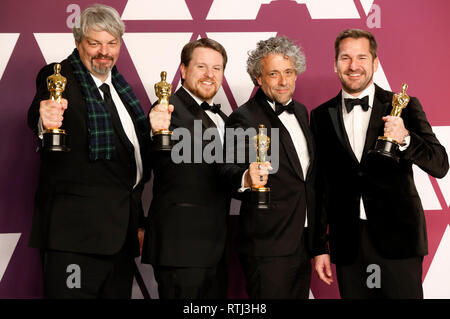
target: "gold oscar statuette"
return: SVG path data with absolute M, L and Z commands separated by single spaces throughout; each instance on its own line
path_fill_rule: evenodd
M 258 130 L 259 130 L 257 135 L 253 137 L 253 145 L 255 149 L 256 153 L 256 163 L 263 163 L 267 161 L 267 153 L 270 147 L 270 138 L 265 133 L 266 129 L 264 125 L 260 124 Z M 263 209 L 269 208 L 270 204 L 270 188 L 262 186 L 257 186 L 259 187 L 252 186 L 250 200 L 252 204 L 258 208 Z
M 66 152 L 71 150 L 66 146 L 66 136 L 67 134 L 65 130 L 56 127 L 52 128 L 48 128 L 43 131 L 43 149 L 46 151 L 62 151 Z M 47 87 L 50 94 L 50 99 L 61 104 L 62 94 L 65 89 L 67 82 L 66 78 L 60 74 L 61 70 L 61 66 L 58 62 L 54 66 L 54 74 L 47 77 Z
M 155 89 L 155 93 L 158 99 L 158 104 L 165 105 L 167 110 L 169 104 L 169 100 L 172 90 L 172 85 L 166 82 L 167 72 L 163 70 L 160 75 L 161 81 L 156 83 L 154 87 Z M 159 151 L 171 151 L 173 144 L 171 138 L 173 132 L 169 130 L 161 130 L 154 133 L 153 137 L 154 145 L 154 150 Z
M 375 148 L 368 153 L 375 154 L 384 156 L 392 159 L 398 162 L 399 158 L 397 154 L 399 146 L 402 141 L 397 141 L 389 137 L 383 136 L 379 136 L 376 143 Z M 410 100 L 410 97 L 406 93 L 408 86 L 406 83 L 402 84 L 402 89 L 401 93 L 394 94 L 392 102 L 392 106 L 393 108 L 390 114 L 392 116 L 400 117 L 403 109 L 406 107 Z

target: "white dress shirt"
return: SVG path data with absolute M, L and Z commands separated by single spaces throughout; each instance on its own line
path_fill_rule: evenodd
M 134 148 L 134 152 L 136 164 L 136 180 L 135 184 L 133 188 L 138 184 L 142 177 L 143 172 L 143 168 L 140 151 L 140 147 L 135 128 L 132 119 L 118 94 L 115 89 L 111 81 L 111 71 L 108 75 L 107 79 L 103 82 L 99 79 L 91 75 L 94 81 L 98 88 L 104 83 L 108 84 L 110 89 L 112 99 L 115 105 L 123 128 L 126 135 L 132 144 Z M 100 94 L 103 99 L 103 92 L 99 89 Z
M 216 126 L 218 130 L 220 138 L 222 145 L 224 144 L 224 137 L 225 123 L 221 116 L 217 113 L 215 113 L 210 110 L 205 110 L 206 113 Z M 189 90 L 182 86 L 182 88 L 186 90 L 197 103 L 200 106 L 204 101 L 199 98 L 189 91 Z
M 287 130 L 288 131 L 293 143 L 298 157 L 302 168 L 303 175 L 306 181 L 307 172 L 310 164 L 310 160 L 308 148 L 307 143 L 305 136 L 295 115 L 285 111 L 278 116 L 280 120 Z M 244 188 L 244 179 L 245 173 L 249 170 L 246 170 L 242 178 L 241 188 L 237 191 L 242 192 L 249 188 Z M 275 103 L 271 101 L 267 101 L 272 108 L 275 112 Z M 307 213 L 305 219 L 305 223 L 304 227 L 308 227 L 307 217 Z M 287 106 L 291 101 L 290 99 L 286 104 Z
M 368 105 L 369 103 L 369 109 L 365 112 L 360 105 L 355 105 L 352 111 L 348 114 L 343 100 L 349 98 L 353 99 L 356 98 L 343 90 L 342 91 L 342 110 L 344 126 L 351 146 L 355 156 L 360 163 L 363 151 L 368 127 L 373 107 L 375 88 L 373 83 L 365 89 L 357 98 L 361 98 L 369 95 Z M 362 197 L 360 199 L 360 219 L 367 220 Z
M 342 91 L 342 110 L 344 126 L 351 146 L 356 158 L 360 163 L 364 147 L 367 132 L 373 107 L 373 103 L 375 95 L 375 85 L 372 83 L 356 97 L 353 96 L 343 90 Z M 358 98 L 362 99 L 365 95 L 369 97 L 368 103 L 370 108 L 365 112 L 360 105 L 355 105 L 352 111 L 348 114 L 345 105 L 344 99 L 349 98 L 353 99 Z M 362 197 L 360 199 L 360 219 L 367 220 Z M 401 152 L 407 149 L 410 143 L 410 136 L 406 136 L 403 146 L 398 147 Z
M 281 121 L 288 131 L 294 144 L 302 169 L 303 175 L 306 180 L 307 173 L 310 163 L 310 159 L 308 150 L 307 143 L 305 136 L 295 115 L 285 111 L 278 116 Z M 269 101 L 270 106 L 275 110 L 275 103 L 272 103 Z M 286 105 L 292 101 L 290 100 Z

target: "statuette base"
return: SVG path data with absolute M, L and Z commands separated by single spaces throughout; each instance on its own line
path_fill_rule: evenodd
M 151 148 L 155 151 L 171 151 L 173 146 L 173 142 L 171 138 L 173 132 L 168 130 L 162 130 L 155 133 L 154 134 L 152 138 L 153 140 L 153 148 Z
M 391 159 L 397 162 L 399 162 L 399 157 L 397 154 L 399 147 L 398 143 L 394 140 L 383 136 L 378 138 L 374 149 L 370 151 L 369 152 L 370 155 L 379 155 L 390 158 Z
M 251 205 L 258 209 L 269 209 L 270 207 L 270 188 L 263 187 L 257 188 L 253 188 L 252 186 L 250 194 L 250 201 Z
M 58 152 L 69 152 L 70 150 L 71 149 L 66 146 L 66 139 L 67 135 L 65 131 L 66 130 L 58 129 L 47 129 L 49 130 L 44 130 L 43 135 L 42 149 L 45 151 Z

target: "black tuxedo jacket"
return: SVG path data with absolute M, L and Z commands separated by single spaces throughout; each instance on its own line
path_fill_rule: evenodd
M 226 123 L 226 128 L 255 128 L 257 133 L 259 124 L 263 124 L 267 129 L 267 134 L 271 139 L 270 149 L 274 151 L 274 143 L 279 143 L 279 167 L 277 173 L 269 175 L 267 186 L 271 189 L 271 207 L 267 209 L 258 209 L 249 204 L 250 194 L 249 190 L 239 194 L 237 191 L 241 186 L 242 177 L 250 162 L 255 160 L 246 158 L 246 162 L 241 164 L 235 163 L 225 163 L 222 168 L 222 173 L 230 188 L 236 191 L 233 195 L 242 200 L 239 219 L 238 244 L 238 250 L 240 254 L 251 256 L 283 256 L 293 254 L 299 245 L 303 233 L 306 213 L 308 214 L 308 226 L 310 238 L 307 239 L 309 250 L 314 250 L 312 236 L 315 225 L 315 193 L 314 189 L 315 169 L 315 148 L 311 132 L 308 123 L 308 114 L 305 106 L 295 101 L 295 115 L 306 138 L 310 159 L 310 163 L 307 175 L 303 176 L 301 165 L 289 133 L 268 103 L 263 91 L 259 89 L 253 98 L 232 113 Z M 232 152 L 235 148 L 230 142 L 226 133 L 226 152 Z M 274 140 L 271 129 L 279 129 L 279 141 Z M 247 139 L 245 148 L 253 147 L 252 142 Z
M 158 152 L 152 153 L 152 161 L 154 177 L 153 188 L 153 195 L 145 235 L 142 261 L 155 265 L 182 267 L 208 267 L 216 265 L 223 256 L 225 248 L 230 197 L 224 185 L 219 179 L 217 163 L 207 163 L 202 158 L 194 162 L 195 158 L 194 152 L 200 145 L 200 152 L 210 141 L 194 137 L 194 120 L 201 121 L 200 127 L 202 131 L 209 128 L 216 128 L 215 124 L 184 88 L 180 88 L 171 96 L 170 103 L 175 106 L 171 118 L 170 130 L 176 133 L 176 129 L 186 132 L 190 134 L 187 140 L 183 140 L 174 145 L 174 154 L 183 141 L 191 147 L 189 158 L 190 162 L 182 162 L 178 164 L 171 159 L 172 152 Z M 220 112 L 221 117 L 226 120 L 225 114 Z M 223 152 L 221 143 L 218 151 Z M 194 147 L 194 140 L 198 144 Z M 183 152 L 189 151 L 185 148 Z
M 141 182 L 133 189 L 136 179 L 136 166 L 133 146 L 126 136 L 117 116 L 112 115 L 114 129 L 116 152 L 113 160 L 99 160 L 92 163 L 89 159 L 89 143 L 87 117 L 87 107 L 69 61 L 65 59 L 61 64 L 61 74 L 67 78 L 67 84 L 63 96 L 68 102 L 68 107 L 64 114 L 63 127 L 68 135 L 67 142 L 70 152 L 40 152 L 41 160 L 38 187 L 35 198 L 35 207 L 30 242 L 32 247 L 65 251 L 110 255 L 119 251 L 127 240 L 130 252 L 135 256 L 139 256 L 139 245 L 137 237 L 137 227 L 144 224 L 144 216 L 141 201 L 141 195 L 144 183 L 149 176 L 148 168 L 144 166 L 144 176 Z M 28 126 L 37 134 L 40 101 L 48 99 L 49 95 L 46 84 L 46 78 L 53 73 L 53 63 L 43 68 L 39 73 L 36 81 L 37 91 L 28 113 Z M 145 157 L 149 142 L 149 125 L 145 131 L 136 131 L 139 141 L 141 154 Z M 125 107 L 130 107 L 124 101 Z
M 329 243 L 332 261 L 339 264 L 352 263 L 358 252 L 358 231 L 360 198 L 362 197 L 367 218 L 370 237 L 373 244 L 381 255 L 386 258 L 404 258 L 416 256 L 423 256 L 427 254 L 427 234 L 423 208 L 413 180 L 412 164 L 415 164 L 431 176 L 441 178 L 447 173 L 449 166 L 446 151 L 436 138 L 418 100 L 413 97 L 402 113 L 403 121 L 411 136 L 410 144 L 406 151 L 399 152 L 400 160 L 398 164 L 381 156 L 377 157 L 367 153 L 374 148 L 378 136 L 383 136 L 384 122 L 381 117 L 391 114 L 393 93 L 376 86 L 373 106 L 361 162 L 358 162 L 352 150 L 343 123 L 341 93 L 311 112 L 311 126 L 316 140 L 318 164 L 318 192 L 320 192 L 321 230 L 318 242 L 322 242 L 321 253 L 326 252 L 326 227 L 329 226 Z

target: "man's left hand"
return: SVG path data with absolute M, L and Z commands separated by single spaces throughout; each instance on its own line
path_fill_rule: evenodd
M 386 116 L 382 118 L 385 122 L 384 129 L 384 137 L 388 137 L 393 139 L 401 145 L 404 141 L 406 136 L 410 135 L 409 134 L 408 130 L 405 128 L 403 120 L 401 117 L 393 116 Z

